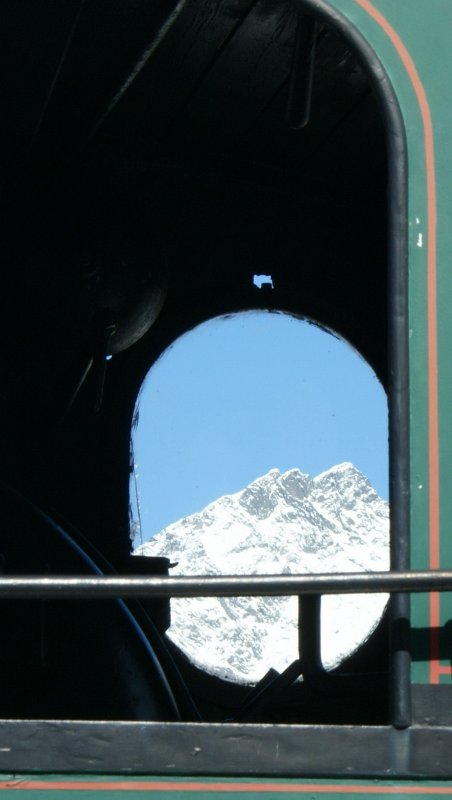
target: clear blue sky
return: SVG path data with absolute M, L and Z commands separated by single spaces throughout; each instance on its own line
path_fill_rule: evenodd
M 377 378 L 361 357 L 347 344 L 317 327 L 287 315 L 262 312 L 249 312 L 205 323 L 179 339 L 160 359 L 148 374 L 139 399 L 139 423 L 133 439 L 143 542 L 168 524 L 197 511 L 220 496 L 237 491 L 273 467 L 284 471 L 296 467 L 313 476 L 341 461 L 350 461 L 366 475 L 382 497 L 388 497 L 387 413 L 386 396 Z M 134 501 L 135 487 L 132 480 L 130 497 Z

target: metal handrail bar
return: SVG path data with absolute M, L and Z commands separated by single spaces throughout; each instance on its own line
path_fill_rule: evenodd
M 367 593 L 431 592 L 452 591 L 452 570 L 427 570 L 423 571 L 389 571 L 385 572 L 290 575 L 188 576 L 167 577 L 155 576 L 146 577 L 109 575 L 93 576 L 0 576 L 0 598 L 64 598 L 97 599 L 141 597 L 216 597 L 313 595 Z

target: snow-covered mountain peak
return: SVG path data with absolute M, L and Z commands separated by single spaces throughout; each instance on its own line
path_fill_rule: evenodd
M 371 491 L 374 497 L 378 497 L 375 491 L 366 477 L 350 462 L 343 462 L 317 475 L 313 480 L 314 484 L 319 487 L 344 489 L 353 488 L 356 495 Z
M 303 473 L 297 468 L 286 471 L 280 478 L 279 483 L 282 490 L 290 497 L 294 497 L 300 500 L 306 497 L 312 489 L 313 482 L 309 475 Z
M 137 553 L 152 556 L 163 555 L 178 563 L 175 574 L 275 574 L 376 570 L 388 568 L 389 521 L 387 503 L 380 499 L 365 476 L 350 463 L 346 462 L 329 469 L 313 478 L 296 468 L 281 473 L 276 467 L 238 492 L 221 497 L 199 512 L 170 525 L 150 541 L 138 548 Z M 281 670 L 296 657 L 297 629 L 295 598 L 237 598 L 227 599 L 172 600 L 172 625 L 168 635 L 200 666 L 228 678 L 248 682 L 258 680 L 270 666 Z M 325 665 L 331 667 L 356 648 L 380 618 L 385 600 L 382 596 L 361 596 L 358 601 L 350 596 L 324 598 L 322 602 L 322 655 Z
M 335 465 L 320 473 L 316 476 L 315 480 L 322 480 L 323 477 L 332 474 L 337 475 L 345 473 L 352 473 L 358 476 L 362 476 L 362 473 L 356 468 L 352 462 L 346 461 Z
M 277 505 L 278 485 L 278 481 L 280 477 L 280 471 L 277 469 L 272 469 L 268 473 L 254 481 L 243 490 L 236 494 L 239 503 L 250 515 L 255 516 L 259 519 L 265 519 L 270 515 Z

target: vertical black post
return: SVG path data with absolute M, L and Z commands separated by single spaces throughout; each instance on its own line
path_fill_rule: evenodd
M 389 399 L 390 483 L 391 557 L 391 570 L 405 570 L 410 568 L 409 437 L 409 364 L 408 341 L 408 265 L 406 229 L 407 225 L 407 173 L 406 148 L 399 108 L 394 104 L 398 118 L 393 130 L 388 130 L 389 179 L 388 194 L 389 213 L 388 326 L 389 356 L 388 395 Z M 407 728 L 411 723 L 411 661 L 410 638 L 410 596 L 398 594 L 391 599 L 390 655 L 390 720 L 396 728 Z
M 319 674 L 324 671 L 321 659 L 321 621 L 320 617 L 321 609 L 321 595 L 307 595 L 305 596 L 300 596 L 298 602 L 298 637 L 299 657 L 301 664 L 301 671 L 303 675 Z

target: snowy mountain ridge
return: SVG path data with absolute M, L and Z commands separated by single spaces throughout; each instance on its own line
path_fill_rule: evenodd
M 389 565 L 389 523 L 388 504 L 379 497 L 365 476 L 346 461 L 312 478 L 295 468 L 281 474 L 278 469 L 272 469 L 239 492 L 221 497 L 202 510 L 168 526 L 135 552 L 140 555 L 165 556 L 178 563 L 172 574 L 198 575 L 217 574 L 290 574 L 385 570 Z M 295 598 L 200 598 L 172 601 L 172 623 L 169 633 L 174 642 L 200 666 L 229 679 L 247 682 L 259 680 L 269 667 L 284 669 L 297 655 L 297 610 Z M 360 596 L 325 597 L 322 601 L 322 657 L 327 667 L 335 666 L 367 637 L 380 619 L 386 597 Z

